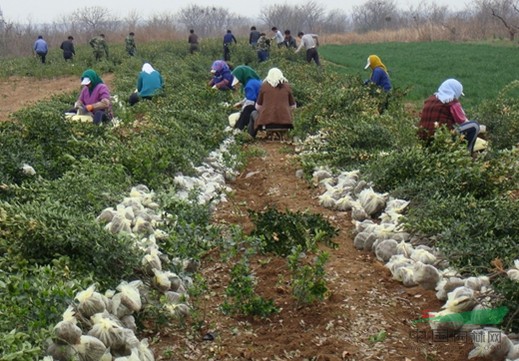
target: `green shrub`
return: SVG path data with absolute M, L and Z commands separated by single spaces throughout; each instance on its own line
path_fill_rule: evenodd
M 62 256 L 70 257 L 75 271 L 94 274 L 100 283 L 106 285 L 131 276 L 138 263 L 140 254 L 129 237 L 115 236 L 103 229 L 93 218 L 87 216 L 76 209 L 56 202 L 51 199 L 21 204 L 0 202 L 0 245 L 8 249 L 10 253 L 21 256 L 34 263 L 43 265 L 51 263 L 53 259 Z
M 519 81 L 516 80 L 510 83 L 499 92 L 497 98 L 488 100 L 481 103 L 477 109 L 478 119 L 481 123 L 487 125 L 487 131 L 486 136 L 490 142 L 490 147 L 497 149 L 502 149 L 514 147 L 518 144 L 519 134 Z
M 266 300 L 255 293 L 256 282 L 251 272 L 249 264 L 245 257 L 232 267 L 231 272 L 231 279 L 229 284 L 226 289 L 226 294 L 227 298 L 221 306 L 222 311 L 226 314 L 237 315 L 266 317 L 273 313 L 277 313 L 279 311 L 272 300 Z
M 331 240 L 339 232 L 334 227 L 319 214 L 286 211 L 285 213 L 280 212 L 272 208 L 270 208 L 264 212 L 256 212 L 249 209 L 249 215 L 256 226 L 251 235 L 261 239 L 261 252 L 272 252 L 283 257 L 289 255 L 294 247 L 298 245 L 302 247 L 302 251 L 313 250 L 316 244 L 321 242 L 334 249 L 338 245 Z
M 292 252 L 288 257 L 288 261 L 289 267 L 292 273 L 291 285 L 293 294 L 299 304 L 310 304 L 318 301 L 322 301 L 326 295 L 328 291 L 326 279 L 325 265 L 330 254 L 316 249 L 317 254 L 311 260 L 307 260 L 310 256 L 303 253 L 301 244 L 293 248 Z

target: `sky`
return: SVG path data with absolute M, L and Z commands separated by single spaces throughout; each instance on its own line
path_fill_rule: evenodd
M 137 11 L 144 20 L 153 15 L 168 13 L 173 14 L 182 9 L 195 4 L 202 7 L 211 6 L 216 6 L 224 8 L 236 14 L 251 18 L 258 18 L 262 8 L 278 4 L 294 5 L 308 3 L 304 0 L 288 0 L 284 1 L 276 0 L 221 0 L 217 2 L 209 0 L 183 1 L 153 0 L 88 0 L 0 0 L 0 7 L 6 21 L 25 24 L 26 23 L 38 24 L 43 23 L 51 23 L 60 19 L 65 15 L 69 15 L 81 8 L 98 6 L 109 10 L 111 14 L 123 19 L 131 11 Z M 349 13 L 353 7 L 364 4 L 366 0 L 314 0 L 328 11 L 339 9 Z M 452 11 L 463 10 L 468 0 L 424 0 L 428 3 L 434 2 L 439 5 L 445 5 Z M 407 10 L 410 6 L 417 7 L 423 0 L 394 0 L 398 8 Z

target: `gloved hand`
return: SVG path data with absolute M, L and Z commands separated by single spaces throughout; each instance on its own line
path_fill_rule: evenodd
M 77 100 L 74 104 L 74 109 L 78 109 L 82 108 L 82 103 L 78 101 Z
M 92 112 L 94 108 L 95 107 L 91 104 L 87 105 L 86 104 L 85 108 L 87 111 Z
M 215 85 L 211 87 L 213 88 L 211 89 L 217 89 L 219 88 Z

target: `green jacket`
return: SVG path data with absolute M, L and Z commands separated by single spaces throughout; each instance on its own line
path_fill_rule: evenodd
M 89 43 L 90 45 L 93 49 L 94 53 L 100 54 L 105 53 L 106 57 L 110 56 L 109 55 L 108 48 L 106 41 L 103 37 L 99 36 L 95 36 L 95 37 L 91 39 Z
M 130 55 L 134 55 L 136 51 L 136 46 L 134 37 L 130 35 L 128 35 L 125 39 L 126 50 Z

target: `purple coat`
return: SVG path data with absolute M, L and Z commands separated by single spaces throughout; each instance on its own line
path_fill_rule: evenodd
M 110 105 L 106 111 L 107 115 L 112 113 L 112 108 L 110 98 L 111 97 L 110 92 L 106 84 L 100 83 L 95 87 L 90 94 L 88 87 L 84 86 L 80 93 L 79 100 L 85 105 L 93 104 L 98 102 L 104 99 L 108 99 Z

